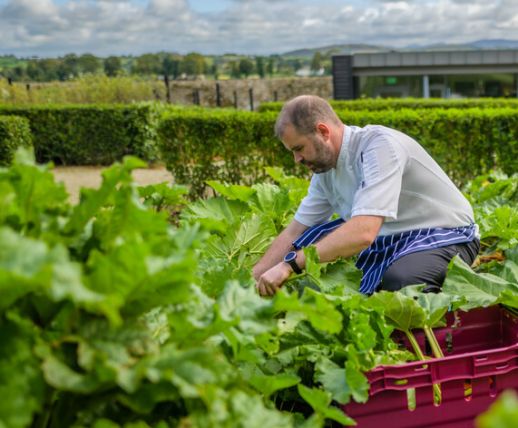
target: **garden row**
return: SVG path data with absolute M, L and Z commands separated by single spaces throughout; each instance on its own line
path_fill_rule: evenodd
M 92 427 L 97 428 L 232 428 L 237 427 L 324 428 L 355 423 L 337 406 L 373 402 L 376 398 L 366 375 L 376 366 L 406 363 L 417 357 L 393 340 L 394 329 L 415 340 L 411 329 L 430 330 L 439 325 L 448 308 L 460 316 L 467 310 L 501 303 L 518 310 L 518 177 L 484 176 L 474 179 L 466 189 L 480 227 L 483 256 L 499 253 L 500 258 L 478 266 L 475 272 L 457 258 L 450 266 L 442 294 L 423 294 L 418 285 L 396 293 L 381 292 L 369 297 L 357 293 L 361 273 L 350 259 L 327 264 L 317 263 L 315 248 L 306 249 L 307 263 L 304 274 L 293 276 L 272 299 L 263 299 L 256 293 L 251 269 L 281 229 L 290 222 L 308 184 L 306 180 L 284 175 L 280 169 L 271 168 L 267 171 L 278 184 L 262 183 L 248 187 L 209 182 L 219 196 L 194 201 L 185 206 L 180 194 L 187 189 L 176 186 L 135 187 L 130 172 L 144 164 L 131 156 L 105 171 L 100 189 L 84 189 L 80 203 L 70 206 L 63 185 L 55 182 L 48 166 L 32 166 L 27 154 L 19 154 L 21 161 L 0 172 L 0 331 L 0 350 L 0 426 L 12 428 Z M 478 408 L 481 397 L 494 395 L 516 378 L 515 355 L 506 352 L 506 359 L 493 360 L 486 354 L 478 360 L 476 374 L 464 373 L 453 390 L 446 381 L 433 387 L 436 395 L 416 393 L 416 414 L 428 402 L 443 401 L 436 414 L 453 402 L 457 410 Z M 495 417 L 515 422 L 516 403 L 508 410 L 481 423 L 478 428 L 496 427 Z M 426 366 L 417 362 L 419 383 L 432 387 L 422 374 L 435 360 L 428 360 Z M 488 360 L 498 367 L 499 374 L 484 372 Z M 181 211 L 174 227 L 168 220 L 169 213 Z M 457 350 L 458 336 L 454 333 L 448 351 Z M 470 383 L 470 401 L 463 386 L 468 379 Z
M 0 116 L 15 116 L 28 119 L 37 161 L 71 165 L 110 164 L 128 154 L 135 155 L 149 162 L 163 161 L 175 176 L 178 182 L 191 185 L 194 193 L 202 193 L 207 179 L 215 179 L 235 183 L 250 183 L 264 177 L 264 166 L 281 166 L 291 173 L 302 172 L 272 133 L 277 112 L 256 113 L 222 109 L 183 109 L 154 104 L 142 104 L 129 106 L 61 106 L 22 108 L 0 107 Z M 344 123 L 354 125 L 380 124 L 401 130 L 415 138 L 425 147 L 457 183 L 462 183 L 497 166 L 505 172 L 512 173 L 518 169 L 518 109 L 509 107 L 459 109 L 458 108 L 410 109 L 367 111 L 337 110 Z M 0 159 L 9 159 L 12 155 L 11 151 L 18 145 L 26 145 L 30 138 L 26 121 L 19 119 L 3 119 L 0 123 Z

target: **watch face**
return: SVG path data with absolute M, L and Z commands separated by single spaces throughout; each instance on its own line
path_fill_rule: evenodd
M 284 260 L 285 262 L 289 262 L 295 260 L 297 256 L 297 253 L 295 251 L 291 251 L 285 255 Z

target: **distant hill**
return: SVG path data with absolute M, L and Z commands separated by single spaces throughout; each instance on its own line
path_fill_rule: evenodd
M 312 57 L 317 51 L 324 55 L 333 55 L 348 54 L 360 52 L 378 52 L 393 49 L 389 47 L 365 44 L 344 44 L 342 45 L 333 45 L 315 48 L 307 48 L 286 52 L 281 55 L 284 57 Z
M 283 57 L 312 57 L 317 51 L 326 56 L 334 55 L 371 52 L 375 52 L 417 50 L 431 51 L 432 50 L 470 50 L 493 49 L 518 49 L 518 40 L 496 39 L 482 39 L 473 42 L 456 44 L 444 43 L 438 43 L 426 45 L 422 45 L 414 44 L 406 46 L 402 48 L 396 48 L 388 46 L 364 44 L 352 44 L 334 45 L 315 48 L 305 48 L 287 52 L 282 54 Z
M 518 47 L 518 40 L 494 39 L 483 39 L 470 43 L 470 45 L 480 49 L 493 49 L 497 48 L 504 49 L 502 48 L 517 49 Z

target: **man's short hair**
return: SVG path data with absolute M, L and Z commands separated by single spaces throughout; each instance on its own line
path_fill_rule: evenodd
M 285 130 L 287 125 L 291 124 L 297 132 L 302 135 L 307 135 L 312 134 L 316 131 L 316 127 L 319 122 L 329 123 L 330 122 L 339 127 L 342 123 L 328 102 L 321 97 L 310 95 L 303 95 L 292 99 L 285 104 L 278 116 L 275 126 L 275 134 L 280 140 Z

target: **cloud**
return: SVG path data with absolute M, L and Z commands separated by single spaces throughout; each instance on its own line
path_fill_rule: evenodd
M 387 45 L 397 47 L 413 44 L 444 43 L 459 43 L 485 38 L 518 39 L 518 1 L 508 0 L 490 2 L 479 0 L 425 0 L 389 1 L 385 0 L 349 1 L 330 0 L 326 2 L 313 0 L 226 0 L 224 9 L 203 12 L 201 8 L 193 9 L 189 0 L 0 0 L 0 35 L 2 42 L 0 53 L 14 53 L 20 55 L 38 54 L 42 56 L 60 55 L 70 52 L 90 52 L 103 56 L 114 54 L 137 54 L 163 50 L 183 53 L 197 51 L 207 54 L 231 52 L 258 54 L 280 53 L 295 49 L 345 43 L 361 43 Z

